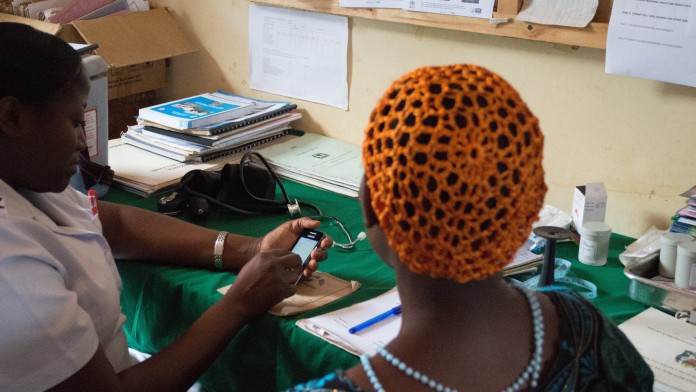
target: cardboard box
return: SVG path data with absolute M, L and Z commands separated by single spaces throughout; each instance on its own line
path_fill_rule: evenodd
M 96 52 L 109 66 L 108 75 L 108 96 L 109 100 L 158 89 L 164 87 L 166 83 L 165 59 L 197 51 L 166 9 L 161 8 L 145 11 L 135 12 L 87 20 L 75 21 L 69 24 L 59 25 L 7 14 L 0 14 L 0 21 L 9 21 L 25 23 L 45 32 L 56 35 L 68 42 L 98 44 Z
M 5 21 L 18 22 L 30 25 L 42 31 L 58 36 L 68 42 L 94 44 L 100 45 L 96 52 L 108 65 L 108 132 L 109 138 L 118 138 L 121 132 L 126 131 L 126 125 L 133 125 L 139 108 L 134 105 L 142 103 L 141 107 L 154 105 L 154 91 L 166 86 L 166 59 L 183 54 L 195 52 L 196 48 L 191 43 L 169 13 L 163 8 L 145 11 L 110 16 L 89 20 L 75 21 L 69 24 L 59 25 L 7 14 L 0 14 L 0 22 Z
M 573 226 L 577 231 L 585 222 L 604 222 L 606 210 L 607 196 L 604 183 L 589 183 L 584 186 L 576 186 L 574 193 L 572 212 Z
M 155 91 L 148 91 L 110 100 L 108 104 L 109 116 L 109 139 L 115 139 L 121 137 L 121 133 L 126 131 L 129 125 L 134 125 L 138 123 L 135 118 L 138 113 L 140 108 L 155 105 L 157 97 Z

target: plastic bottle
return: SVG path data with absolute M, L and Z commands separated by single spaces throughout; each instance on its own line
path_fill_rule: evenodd
M 608 256 L 608 251 L 611 232 L 611 227 L 603 222 L 585 222 L 580 228 L 579 232 L 581 236 L 579 245 L 578 258 L 580 262 L 589 265 L 600 266 L 606 264 Z
M 687 234 L 682 233 L 666 232 L 661 237 L 661 244 L 659 258 L 659 266 L 658 271 L 661 276 L 669 278 L 674 278 L 675 274 L 677 250 L 677 245 L 682 242 L 689 241 L 693 241 L 693 237 Z
M 677 249 L 675 275 L 675 284 L 677 287 L 689 289 L 696 289 L 696 241 L 689 241 L 685 242 L 678 243 Z

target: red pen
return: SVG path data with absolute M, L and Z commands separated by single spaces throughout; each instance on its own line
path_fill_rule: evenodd
M 96 191 L 92 189 L 88 190 L 88 195 L 90 198 L 91 203 L 92 207 L 92 213 L 95 218 L 98 214 L 99 212 L 98 205 L 98 201 L 96 193 Z

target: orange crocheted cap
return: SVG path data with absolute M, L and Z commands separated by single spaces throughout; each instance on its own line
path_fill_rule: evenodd
M 472 64 L 418 68 L 394 82 L 375 106 L 365 131 L 363 158 L 367 186 L 371 196 L 371 206 L 390 244 L 410 270 L 416 273 L 461 282 L 486 278 L 502 270 L 511 260 L 530 232 L 532 223 L 536 220 L 546 192 L 542 162 L 543 137 L 538 122 L 514 88 L 499 76 L 484 68 Z

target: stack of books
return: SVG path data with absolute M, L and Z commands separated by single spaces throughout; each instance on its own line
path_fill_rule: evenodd
M 122 134 L 122 139 L 126 143 L 180 162 L 196 161 L 204 162 L 253 148 L 287 135 L 291 129 L 291 124 L 302 117 L 295 104 L 283 101 L 265 101 L 239 96 L 220 91 L 213 93 L 208 93 L 145 108 L 139 110 L 137 125 L 129 127 L 128 131 Z
M 696 237 L 696 186 L 694 186 L 687 191 L 683 192 L 680 196 L 686 197 L 686 205 L 678 210 L 672 218 L 671 224 L 669 228 L 669 232 L 684 233 Z

